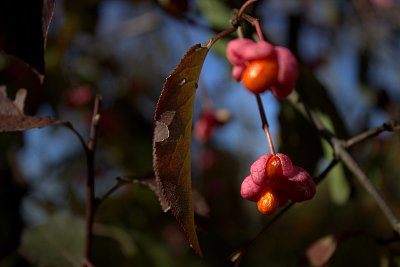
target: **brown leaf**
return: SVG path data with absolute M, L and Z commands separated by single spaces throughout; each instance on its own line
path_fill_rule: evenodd
M 0 132 L 22 131 L 34 128 L 38 128 L 43 127 L 48 125 L 62 123 L 59 121 L 51 118 L 45 117 L 40 117 L 26 116 L 23 111 L 25 99 L 28 92 L 24 89 L 20 89 L 17 93 L 14 101 L 7 98 L 6 87 L 0 85 Z
M 12 1 L 0 1 L 0 48 L 8 53 L 18 57 L 31 66 L 38 76 L 41 82 L 43 81 L 45 64 L 44 59 L 44 51 L 49 25 L 54 12 L 55 0 L 28 1 L 22 0 L 14 0 Z
M 190 148 L 192 124 L 192 116 L 195 94 L 198 80 L 201 69 L 209 48 L 200 45 L 196 45 L 189 49 L 189 50 L 178 65 L 167 79 L 165 83 L 156 107 L 155 116 L 154 145 L 153 149 L 154 159 L 154 168 L 158 186 L 160 190 L 160 203 L 164 206 L 170 207 L 173 214 L 183 230 L 191 246 L 197 254 L 201 255 L 201 250 L 198 242 L 194 220 L 194 212 L 192 198 L 190 160 Z
M 333 235 L 328 235 L 318 240 L 311 245 L 308 249 L 306 253 L 306 257 L 310 266 L 316 267 L 323 266 L 328 263 L 332 256 L 336 250 L 338 242 L 338 239 Z

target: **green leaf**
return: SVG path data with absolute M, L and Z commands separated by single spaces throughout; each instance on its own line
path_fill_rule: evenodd
M 192 125 L 192 115 L 197 84 L 200 72 L 209 48 L 199 45 L 191 47 L 167 79 L 165 83 L 158 101 L 155 114 L 154 147 L 153 146 L 154 162 L 154 168 L 158 187 L 160 192 L 159 196 L 162 207 L 166 204 L 170 207 L 173 214 L 183 230 L 191 246 L 197 254 L 201 255 L 201 251 L 196 234 L 194 220 L 194 213 L 192 199 L 190 157 L 190 148 Z
M 44 224 L 25 229 L 23 233 L 19 252 L 30 262 L 39 266 L 52 266 L 65 267 L 80 266 L 83 258 L 84 244 L 84 222 L 79 218 L 77 218 L 68 213 L 57 213 Z
M 332 169 L 328 175 L 329 189 L 330 196 L 332 201 L 336 204 L 339 205 L 343 205 L 347 203 L 351 195 L 351 188 L 348 182 L 344 173 L 343 166 L 339 165 Z
M 348 181 L 346 177 L 345 171 L 342 164 L 339 164 L 333 168 L 329 173 L 326 178 L 328 180 L 330 197 L 333 203 L 339 205 L 343 205 L 347 203 L 351 195 L 351 186 Z M 332 154 L 332 149 L 328 142 L 324 140 L 321 140 L 324 152 L 326 158 L 329 158 Z

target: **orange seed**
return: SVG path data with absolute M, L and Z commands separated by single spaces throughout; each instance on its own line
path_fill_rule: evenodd
M 279 206 L 279 199 L 276 193 L 273 191 L 268 186 L 261 191 L 260 196 L 260 197 L 257 204 L 258 206 L 258 210 L 265 215 L 270 215 L 276 211 L 276 210 Z
M 280 178 L 283 174 L 282 165 L 281 161 L 277 156 L 273 155 L 268 161 L 267 163 L 266 170 L 266 174 L 270 179 L 273 178 Z
M 262 93 L 267 90 L 276 82 L 278 71 L 278 65 L 276 60 L 267 60 L 254 60 L 249 63 L 245 69 L 242 75 L 242 79 L 244 87 L 250 91 L 256 94 Z

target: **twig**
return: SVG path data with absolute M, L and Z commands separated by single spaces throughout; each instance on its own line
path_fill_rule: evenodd
M 289 96 L 288 98 L 287 98 L 292 105 L 306 118 L 310 120 L 310 121 L 318 131 L 321 136 L 326 140 L 333 146 L 332 139 L 337 139 L 333 133 L 329 130 L 328 130 L 315 113 L 306 106 L 299 95 L 295 89 Z
M 256 0 L 249 0 L 243 4 L 239 10 L 237 14 L 237 17 L 240 18 L 243 16 L 245 9 L 254 3 L 258 1 Z
M 324 171 L 320 173 L 321 174 L 314 178 L 314 182 L 317 184 L 318 184 L 324 180 L 324 178 L 326 178 L 328 174 L 331 170 L 332 168 L 336 166 L 339 161 L 335 158 L 330 162 L 330 163 L 324 170 Z
M 241 17 L 250 23 L 255 27 L 257 35 L 259 39 L 259 41 L 264 41 L 264 36 L 261 27 L 259 23 L 259 20 L 247 14 L 242 14 Z
M 90 135 L 88 142 L 86 142 L 82 136 L 73 126 L 70 122 L 63 122 L 62 125 L 66 127 L 72 131 L 77 137 L 81 144 L 83 149 L 84 149 L 87 163 L 87 170 L 86 193 L 87 197 L 86 202 L 86 225 L 85 236 L 84 259 L 82 262 L 82 267 L 93 267 L 93 264 L 91 262 L 92 257 L 91 252 L 92 245 L 93 227 L 93 221 L 95 209 L 95 193 L 94 170 L 94 161 L 98 127 L 100 118 L 101 96 L 97 95 L 95 99 L 91 124 Z
M 346 167 L 354 174 L 365 189 L 374 199 L 382 211 L 389 221 L 393 228 L 397 233 L 400 233 L 400 222 L 398 218 L 394 214 L 380 194 L 376 190 L 368 178 L 366 174 L 365 174 L 357 163 L 343 147 L 337 147 L 337 152 L 340 158 Z
M 116 182 L 103 196 L 96 199 L 96 208 L 101 204 L 112 194 L 120 188 L 128 184 L 138 184 L 147 186 L 149 188 L 154 191 L 158 191 L 157 190 L 155 185 L 148 181 L 152 179 L 154 180 L 154 174 L 152 173 L 147 175 L 134 177 L 130 176 L 120 176 L 116 178 Z
M 95 190 L 94 167 L 94 161 L 96 145 L 97 137 L 97 132 L 100 118 L 101 96 L 96 96 L 93 110 L 93 114 L 91 123 L 90 138 L 86 145 L 87 149 L 85 149 L 86 153 L 87 165 L 88 170 L 87 171 L 86 196 L 86 221 L 85 244 L 85 252 L 84 250 L 85 261 L 90 263 L 92 258 L 91 252 L 92 248 L 93 226 L 94 215 L 95 209 Z M 87 263 L 83 266 L 89 266 Z
M 86 142 L 82 136 L 74 127 L 71 122 L 67 121 L 66 121 L 61 124 L 62 125 L 65 127 L 66 127 L 72 131 L 78 139 L 81 144 L 81 145 L 85 152 L 85 154 L 88 154 L 89 152 L 89 150 L 87 146 Z
M 103 203 L 108 197 L 120 188 L 126 184 L 126 183 L 119 180 L 117 180 L 117 182 L 101 197 L 96 199 L 96 204 L 95 208 L 97 209 L 99 205 Z
M 209 41 L 205 46 L 209 49 L 211 48 L 213 44 L 221 38 L 225 36 L 229 35 L 234 32 L 236 31 L 236 27 L 235 27 L 228 29 L 221 32 L 217 34 L 211 39 Z
M 261 235 L 267 230 L 279 219 L 288 211 L 293 207 L 295 203 L 291 202 L 282 209 L 273 217 L 271 221 L 270 221 L 262 228 L 260 232 L 258 232 L 256 236 L 244 245 L 239 249 L 233 253 L 228 257 L 229 260 L 235 263 L 234 265 L 235 267 L 239 266 L 240 263 L 243 257 L 248 250 L 253 244 L 256 240 L 258 240 Z
M 244 13 L 245 9 L 249 6 L 258 1 L 256 0 L 249 0 L 243 4 L 237 13 L 235 22 L 237 23 L 243 19 L 244 19 L 254 26 L 256 30 L 258 37 L 260 41 L 264 41 L 264 38 L 260 24 L 258 19 L 253 17 L 249 15 Z
M 400 126 L 398 122 L 394 120 L 389 120 L 389 121 L 382 124 L 382 126 L 367 130 L 349 139 L 345 142 L 345 147 L 347 148 L 351 147 L 368 139 L 376 136 L 383 132 L 387 131 L 392 132 L 392 131 L 396 131 L 399 126 Z
M 256 94 L 256 98 L 259 111 L 262 124 L 262 127 L 265 132 L 269 146 L 271 155 L 272 154 L 275 155 L 275 151 L 271 135 L 269 130 L 269 126 L 265 112 L 263 104 L 261 98 L 259 94 Z
M 339 139 L 327 129 L 312 110 L 308 109 L 304 102 L 303 103 L 295 90 L 290 98 L 288 98 L 292 105 L 302 114 L 311 121 L 320 133 L 322 137 L 328 141 L 332 145 L 336 158 L 342 161 L 376 202 L 383 213 L 387 218 L 393 228 L 396 232 L 400 233 L 400 221 L 394 214 L 380 194 L 376 190 L 366 175 L 361 169 L 357 163 L 345 149 L 349 146 L 348 142 Z M 377 130 L 367 131 L 366 134 L 361 134 L 352 141 L 350 143 L 351 145 L 371 137 L 383 131 Z M 392 127 L 396 128 L 397 124 Z

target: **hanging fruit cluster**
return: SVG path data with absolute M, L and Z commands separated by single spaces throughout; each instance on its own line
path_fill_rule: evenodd
M 279 46 L 275 46 L 268 42 L 264 41 L 258 22 L 252 24 L 255 26 L 260 40 L 257 42 L 244 38 L 238 38 L 232 41 L 228 44 L 226 54 L 228 59 L 233 65 L 232 73 L 233 77 L 236 81 L 242 81 L 244 87 L 257 96 L 259 102 L 261 101 L 258 95 L 267 91 L 271 91 L 274 96 L 279 99 L 284 99 L 292 92 L 299 75 L 298 67 L 298 63 L 294 55 L 286 48 Z M 250 175 L 245 178 L 241 185 L 241 196 L 246 199 L 252 201 L 257 202 L 259 211 L 263 214 L 268 215 L 272 214 L 280 207 L 284 206 L 288 201 L 299 202 L 311 199 L 315 195 L 316 191 L 315 183 L 309 174 L 301 168 L 293 165 L 289 157 L 281 153 L 275 154 L 274 148 L 265 115 L 265 122 L 263 122 L 270 148 L 271 154 L 265 154 L 253 163 L 250 169 Z M 260 112 L 264 113 L 263 107 L 259 105 Z

